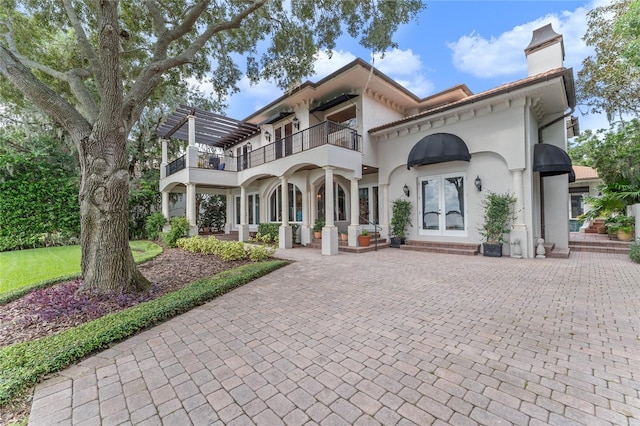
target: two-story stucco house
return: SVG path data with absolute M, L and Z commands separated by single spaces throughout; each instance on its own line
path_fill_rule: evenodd
M 310 244 L 315 217 L 326 217 L 322 237 L 322 253 L 329 255 L 338 253 L 338 229 L 348 231 L 348 246 L 356 246 L 360 229 L 379 230 L 382 236 L 388 236 L 392 201 L 403 196 L 413 204 L 411 225 L 408 229 L 407 241 L 424 242 L 481 243 L 478 228 L 483 221 L 482 201 L 487 191 L 512 193 L 517 199 L 511 238 L 520 240 L 524 257 L 535 257 L 536 240 L 541 237 L 561 249 L 568 248 L 569 230 L 568 187 L 572 164 L 566 152 L 567 141 L 577 130 L 577 120 L 571 116 L 575 103 L 573 71 L 563 66 L 564 54 L 563 38 L 548 25 L 535 31 L 526 52 L 529 76 L 475 95 L 463 84 L 421 99 L 359 58 L 318 82 L 305 82 L 241 121 L 186 107 L 181 108 L 157 131 L 164 144 L 160 186 L 163 196 L 163 211 L 168 217 L 170 192 L 186 192 L 187 216 L 192 226 L 196 228 L 195 193 L 218 193 L 228 197 L 226 232 L 237 231 L 239 239 L 244 241 L 260 222 L 280 222 L 280 248 L 291 248 L 291 223 L 297 223 L 302 244 Z M 166 141 L 169 136 L 190 141 L 185 155 L 172 161 L 167 156 Z M 217 154 L 201 154 L 195 144 L 205 144 L 219 149 Z

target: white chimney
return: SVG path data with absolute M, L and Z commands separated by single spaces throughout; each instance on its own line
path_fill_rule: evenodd
M 563 61 L 565 55 L 562 35 L 556 33 L 552 28 L 551 23 L 545 26 L 534 30 L 531 42 L 525 50 L 528 66 L 528 75 L 531 76 L 546 72 L 555 69 L 564 67 Z

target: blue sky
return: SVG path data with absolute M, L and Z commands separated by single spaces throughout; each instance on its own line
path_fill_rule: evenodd
M 472 92 L 477 93 L 527 76 L 527 68 L 524 48 L 530 43 L 532 30 L 552 22 L 554 30 L 563 35 L 566 53 L 565 66 L 573 68 L 575 78 L 582 62 L 593 51 L 581 41 L 587 27 L 585 14 L 604 0 L 542 1 L 473 1 L 442 1 L 427 1 L 427 7 L 414 22 L 400 28 L 395 37 L 399 48 L 386 52 L 384 58 L 372 58 L 371 52 L 361 48 L 355 40 L 345 37 L 340 39 L 330 60 L 325 53 L 319 53 L 315 74 L 307 79 L 316 81 L 358 57 L 363 58 L 419 96 L 427 96 L 460 83 L 466 84 Z M 240 120 L 279 96 L 283 93 L 273 83 L 265 82 L 252 86 L 244 78 L 240 83 L 241 92 L 229 98 L 226 115 Z M 605 117 L 591 114 L 585 115 L 589 109 L 579 105 L 574 115 L 579 117 L 581 130 L 590 129 L 609 128 Z

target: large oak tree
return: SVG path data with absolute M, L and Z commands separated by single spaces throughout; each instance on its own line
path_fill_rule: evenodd
M 424 6 L 420 0 L 209 0 L 134 0 L 121 2 L 113 0 L 76 1 L 72 0 L 3 0 L 0 12 L 0 72 L 16 91 L 39 107 L 69 133 L 78 151 L 81 167 L 80 211 L 81 217 L 82 272 L 87 290 L 101 292 L 137 291 L 150 285 L 136 268 L 128 244 L 128 189 L 127 138 L 156 88 L 192 78 L 210 83 L 221 98 L 234 90 L 243 70 L 253 82 L 265 78 L 274 80 L 285 89 L 313 71 L 314 55 L 321 49 L 333 49 L 339 36 L 346 32 L 372 51 L 381 52 L 394 45 L 391 38 L 398 26 L 411 20 Z

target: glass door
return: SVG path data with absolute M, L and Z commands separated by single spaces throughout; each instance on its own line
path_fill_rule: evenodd
M 419 180 L 420 195 L 419 212 L 421 224 L 419 233 L 423 235 L 466 235 L 465 188 L 465 177 L 458 175 L 444 175 L 423 178 Z

